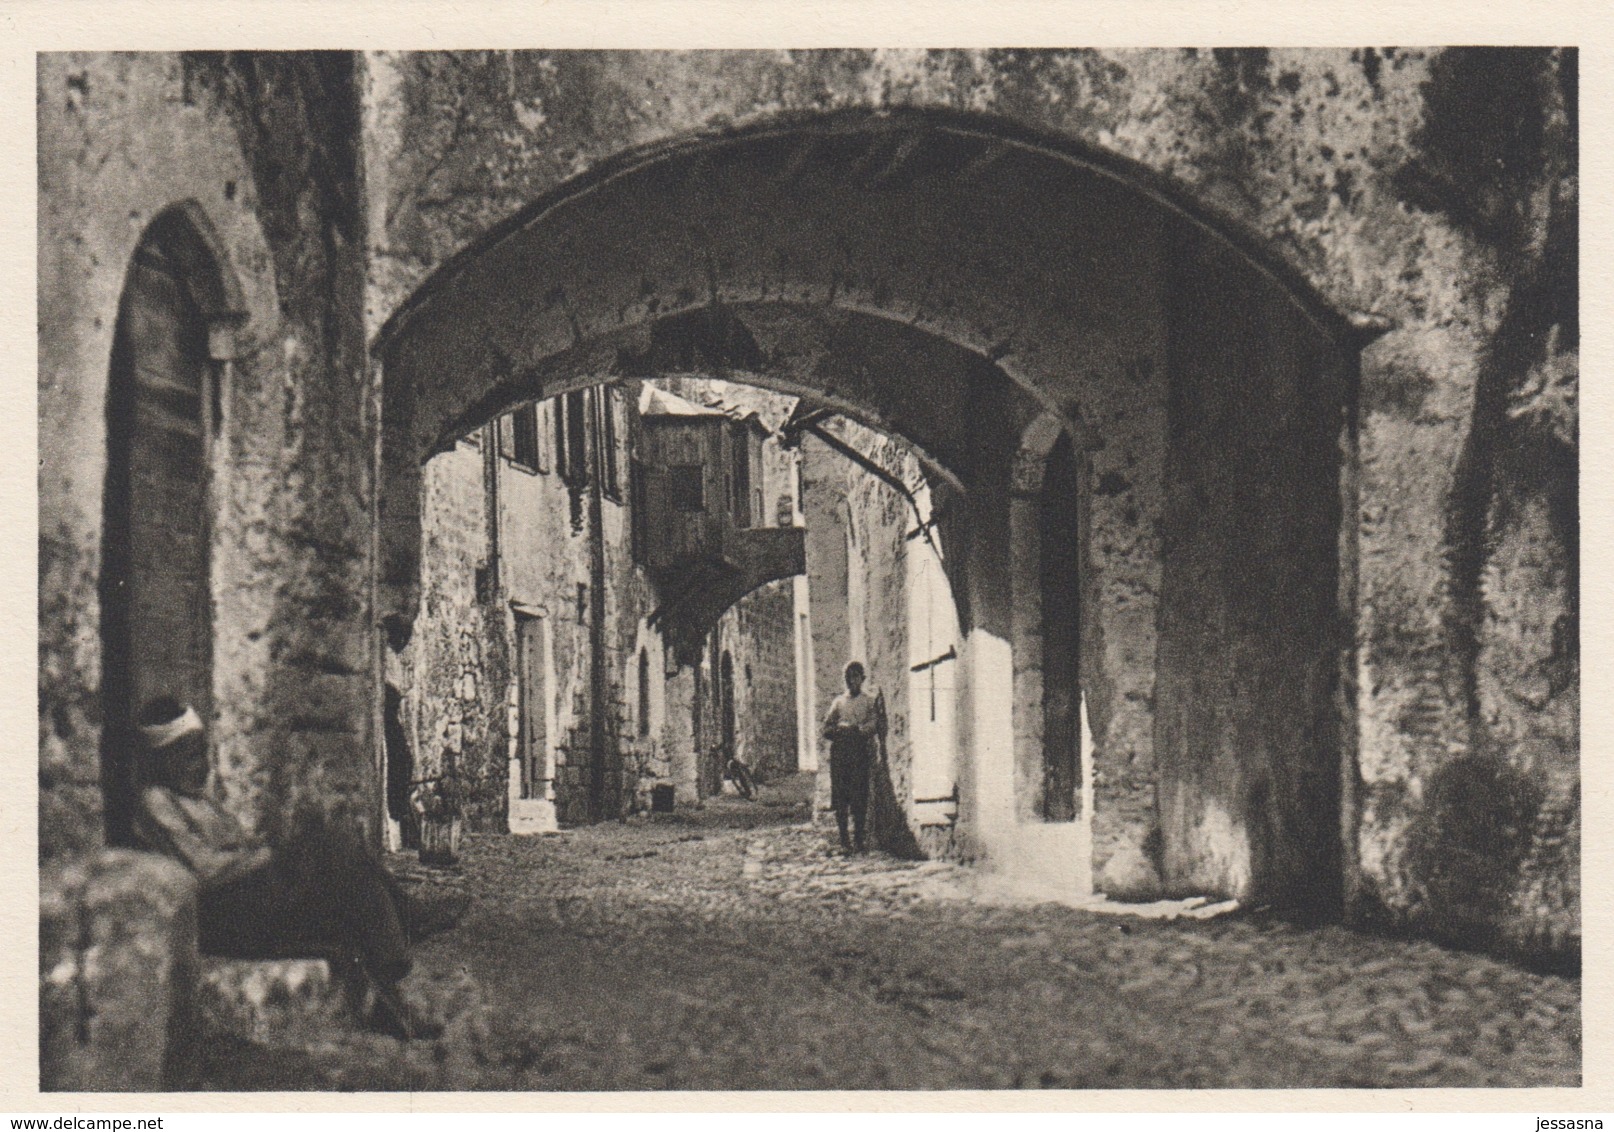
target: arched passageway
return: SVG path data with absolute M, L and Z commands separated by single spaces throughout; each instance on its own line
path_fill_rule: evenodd
M 1344 700 L 1336 695 L 1352 612 L 1337 583 L 1352 537 L 1340 520 L 1340 480 L 1350 461 L 1355 346 L 1348 324 L 1234 233 L 1145 173 L 1099 153 L 974 116 L 891 112 L 791 118 L 626 153 L 532 204 L 444 266 L 389 322 L 378 343 L 383 379 L 381 616 L 408 624 L 418 599 L 421 464 L 470 429 L 517 404 L 628 376 L 706 372 L 792 393 L 902 438 L 957 499 L 937 522 L 960 619 L 957 702 L 959 821 L 973 852 L 1008 867 L 1042 851 L 1042 825 L 1078 825 L 1091 840 L 1095 884 L 1113 896 L 1201 890 L 1259 899 L 1334 899 Z M 1081 782 L 1078 738 L 1084 701 L 1093 738 L 1091 782 Z M 1065 862 L 1064 883 L 1085 885 L 1086 860 Z M 1039 465 L 1033 486 L 1023 480 L 1031 448 Z

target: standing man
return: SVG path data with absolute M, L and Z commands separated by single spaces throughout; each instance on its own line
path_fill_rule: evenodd
M 886 734 L 886 718 L 883 697 L 877 689 L 864 690 L 865 667 L 855 660 L 844 669 L 847 692 L 834 700 L 824 721 L 823 736 L 830 744 L 831 791 L 842 850 L 866 852 L 865 832 L 870 792 L 870 777 L 877 751 L 882 753 Z M 849 816 L 855 840 L 848 839 Z

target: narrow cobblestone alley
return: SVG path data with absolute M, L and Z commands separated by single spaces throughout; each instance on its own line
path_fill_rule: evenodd
M 977 873 L 954 865 L 830 855 L 826 835 L 805 824 L 805 804 L 767 792 L 755 803 L 723 797 L 700 812 L 656 822 L 611 823 L 544 838 L 474 837 L 459 868 L 427 871 L 400 854 L 392 863 L 408 882 L 434 890 L 464 890 L 473 900 L 460 925 L 423 946 L 408 992 L 449 1022 L 439 1041 L 409 1043 L 350 1031 L 319 1044 L 209 1042 L 201 1075 L 204 1088 L 594 1090 L 1327 1087 L 1577 1085 L 1580 1074 L 1579 982 L 1420 942 L 1374 938 L 1336 927 L 1306 928 L 1238 913 L 1211 919 L 1150 919 L 1049 905 L 1012 906 L 967 898 Z
M 38 1092 L 1558 1087 L 1580 1083 L 1582 937 L 1579 443 L 1579 56 L 1577 47 L 911 49 L 848 37 L 843 48 L 45 51 L 32 60 L 37 261 L 38 715 L 37 885 Z M 558 43 L 545 6 L 518 42 Z

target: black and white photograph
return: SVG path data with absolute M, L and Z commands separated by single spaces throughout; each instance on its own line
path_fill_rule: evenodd
M 38 1088 L 46 1093 L 525 1093 L 1577 1089 L 1582 1066 L 1579 49 L 1573 45 L 1088 47 L 1075 19 L 1066 46 L 625 47 L 251 48 L 72 50 L 33 53 L 37 243 Z

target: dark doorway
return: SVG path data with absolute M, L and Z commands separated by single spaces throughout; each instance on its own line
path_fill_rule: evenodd
M 167 694 L 193 705 L 204 720 L 211 720 L 212 631 L 207 469 L 212 427 L 206 318 L 193 293 L 187 264 L 185 220 L 174 214 L 154 222 L 138 246 L 129 269 L 114 332 L 107 401 L 108 456 L 104 500 L 101 602 L 103 729 L 101 761 L 109 840 L 126 843 L 135 784 L 127 741 L 134 714 L 148 699 Z
M 516 619 L 518 646 L 518 743 L 521 763 L 520 797 L 527 799 L 543 799 L 549 792 L 547 715 L 548 702 L 543 618 L 518 612 Z
M 410 847 L 418 845 L 418 832 L 415 827 L 415 816 L 411 803 L 411 785 L 414 778 L 414 757 L 403 720 L 401 692 L 389 682 L 385 687 L 383 721 L 386 764 L 386 796 L 388 817 L 397 822 L 403 845 Z
M 720 742 L 718 754 L 719 773 L 715 781 L 714 793 L 721 791 L 723 775 L 729 763 L 736 756 L 736 723 L 734 685 L 734 672 L 731 654 L 725 650 L 721 658 L 718 691 Z
M 1070 821 L 1076 819 L 1080 764 L 1079 579 L 1080 575 L 1079 502 L 1076 460 L 1068 435 L 1061 435 L 1048 456 L 1039 508 L 1043 668 L 1043 816 L 1050 821 Z
M 640 737 L 648 737 L 651 729 L 650 715 L 651 711 L 650 668 L 647 648 L 641 647 L 638 656 L 637 681 L 638 708 L 637 713 L 637 732 Z
M 705 797 L 712 792 L 712 775 L 711 762 L 705 741 L 708 732 L 706 713 L 709 696 L 702 664 L 696 663 L 693 668 L 692 721 L 692 739 L 696 772 L 696 789 L 698 797 Z

